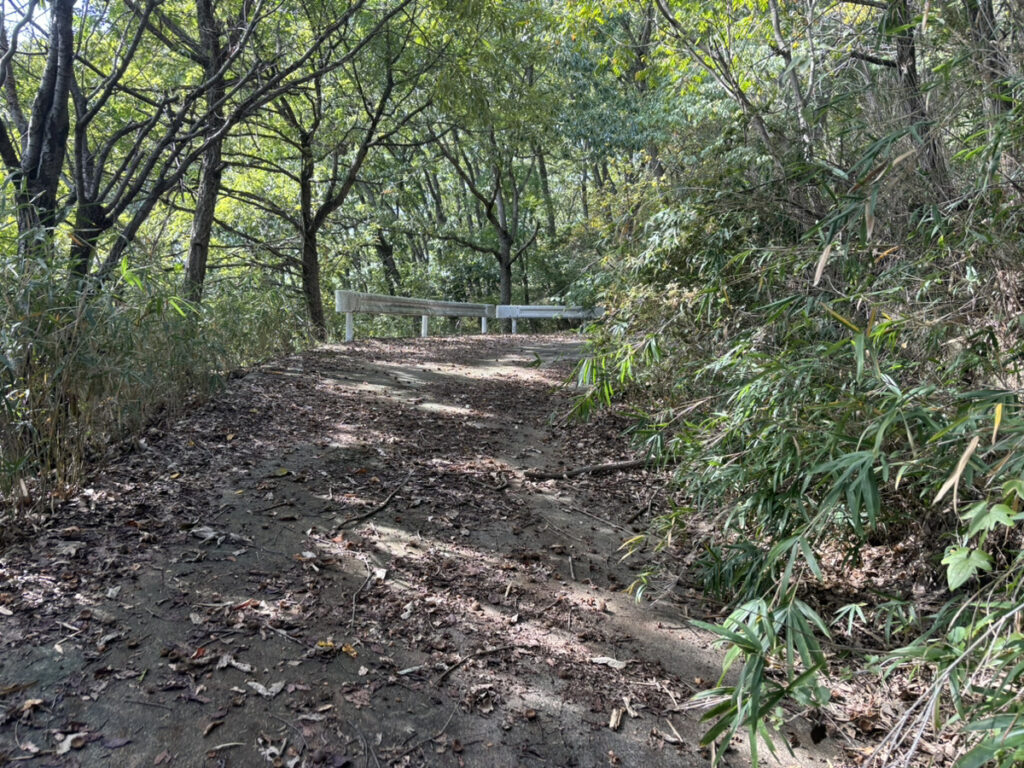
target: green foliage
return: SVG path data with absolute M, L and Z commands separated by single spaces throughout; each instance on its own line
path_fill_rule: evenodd
M 1 264 L 4 276 L 0 298 L 0 500 L 0 523 L 12 523 L 21 514 L 53 508 L 74 489 L 90 462 L 108 455 L 122 439 L 137 432 L 152 420 L 170 416 L 184 404 L 219 387 L 229 370 L 288 351 L 307 338 L 294 302 L 279 291 L 255 283 L 218 286 L 201 309 L 180 300 L 162 280 L 132 270 L 123 264 L 117 281 L 95 296 L 82 298 L 70 289 L 62 271 L 45 262 L 28 263 L 11 254 Z
M 799 4 L 671 4 L 675 20 L 662 30 L 663 58 L 650 66 L 663 77 L 667 60 L 678 68 L 676 113 L 690 118 L 687 128 L 658 139 L 659 176 L 633 157 L 633 175 L 608 198 L 598 198 L 605 219 L 591 235 L 606 251 L 608 320 L 592 337 L 591 353 L 577 371 L 585 393 L 575 407 L 578 416 L 622 401 L 635 416 L 632 432 L 651 459 L 675 467 L 677 501 L 629 548 L 671 565 L 669 536 L 687 532 L 688 562 L 708 593 L 739 606 L 726 622 L 713 628 L 743 670 L 710 694 L 708 743 L 748 728 L 753 743 L 778 706 L 814 704 L 800 691 L 826 685 L 824 664 L 772 662 L 786 649 L 833 630 L 872 638 L 880 652 L 905 643 L 888 664 L 926 665 L 934 685 L 887 740 L 882 761 L 908 760 L 924 727 L 964 729 L 969 744 L 962 765 L 1009 764 L 1020 757 L 1018 644 L 1021 553 L 1022 410 L 1018 393 L 1023 342 L 1015 297 L 1021 277 L 1010 228 L 1022 225 L 1019 207 L 1006 201 L 1007 157 L 1020 151 L 1017 101 L 1003 109 L 960 87 L 979 60 L 977 28 L 945 7 L 934 17 L 903 22 L 864 8 L 801 16 Z M 950 590 L 949 604 L 933 616 L 918 608 L 911 593 L 857 598 L 829 616 L 817 600 L 830 582 L 858 565 L 865 551 L 909 540 L 924 548 L 937 582 Z M 930 110 L 894 89 L 891 68 L 851 65 L 849 51 L 871 51 L 879 61 L 893 55 L 895 39 L 910 34 L 935 70 L 927 85 Z M 604 20 L 628 11 L 622 2 L 581 3 Z M 779 619 L 798 599 L 816 616 L 804 625 Z M 640 595 L 659 580 L 652 565 L 634 586 Z M 766 673 L 771 662 L 786 668 L 783 680 Z M 930 119 L 946 132 L 937 144 Z
M 823 706 L 829 699 L 829 690 L 817 683 L 817 672 L 825 665 L 825 657 L 815 637 L 816 631 L 828 634 L 818 615 L 800 600 L 791 597 L 773 610 L 764 600 L 756 599 L 739 606 L 720 626 L 698 621 L 692 623 L 719 637 L 729 645 L 723 666 L 723 675 L 717 687 L 700 692 L 694 700 L 709 702 L 711 706 L 701 719 L 711 724 L 701 739 L 702 745 L 710 745 L 721 739 L 727 742 L 743 727 L 748 728 L 752 763 L 758 765 L 759 743 L 763 740 L 775 755 L 775 740 L 768 724 L 781 716 L 780 706 L 784 699 L 792 698 L 807 706 Z M 723 685 L 730 668 L 738 661 L 743 662 L 734 684 Z M 773 665 L 785 669 L 785 682 L 780 682 L 767 673 Z M 715 765 L 719 763 L 725 751 L 720 750 Z

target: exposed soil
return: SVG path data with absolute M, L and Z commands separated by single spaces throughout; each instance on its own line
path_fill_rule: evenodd
M 567 426 L 558 418 L 570 405 L 571 392 L 559 389 L 579 348 L 574 336 L 490 337 L 364 342 L 297 355 L 234 380 L 222 394 L 163 430 L 151 429 L 129 454 L 109 465 L 39 533 L 10 546 L 0 559 L 0 765 L 79 766 L 686 766 L 707 765 L 709 754 L 698 747 L 700 712 L 685 705 L 694 692 L 717 681 L 721 659 L 710 638 L 689 628 L 679 603 L 639 606 L 624 591 L 636 574 L 616 549 L 662 507 L 664 479 L 642 469 L 547 480 L 527 478 L 529 468 L 558 469 L 631 458 L 615 421 Z M 809 724 L 793 719 L 786 734 L 797 749 L 782 765 L 814 766 L 837 760 L 831 739 L 813 747 Z M 742 743 L 726 754 L 723 765 L 749 765 Z

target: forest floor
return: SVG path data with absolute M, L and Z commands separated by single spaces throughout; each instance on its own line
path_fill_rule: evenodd
M 147 433 L 126 453 L 103 466 L 57 518 L 0 552 L 0 765 L 59 766 L 707 766 L 710 754 L 699 747 L 700 711 L 686 704 L 696 691 L 715 685 L 722 660 L 710 637 L 688 626 L 685 592 L 640 606 L 625 591 L 639 567 L 616 550 L 664 506 L 665 478 L 642 469 L 546 480 L 527 476 L 532 468 L 559 470 L 629 458 L 629 447 L 614 416 L 588 424 L 564 423 L 573 391 L 562 388 L 580 344 L 569 335 L 364 341 L 318 349 L 251 370 L 210 401 Z M 841 765 L 844 745 L 839 738 L 812 739 L 810 723 L 795 717 L 785 728 L 795 752 L 781 754 L 781 766 Z M 750 764 L 742 741 L 724 755 L 723 766 Z

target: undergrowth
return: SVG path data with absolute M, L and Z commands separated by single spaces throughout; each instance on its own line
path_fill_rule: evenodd
M 956 220 L 909 232 L 898 259 L 852 243 L 824 254 L 814 235 L 798 242 L 775 239 L 751 210 L 730 211 L 717 201 L 670 206 L 649 222 L 643 250 L 611 265 L 621 279 L 607 294 L 608 321 L 592 330 L 591 353 L 576 372 L 585 392 L 575 406 L 578 417 L 619 400 L 634 410 L 633 434 L 652 462 L 675 466 L 676 502 L 653 523 L 649 534 L 627 542 L 628 553 L 638 554 L 652 538 L 664 552 L 674 535 L 702 553 L 689 567 L 708 594 L 726 600 L 733 609 L 720 625 L 702 624 L 729 648 L 721 682 L 697 697 L 709 702 L 704 744 L 714 745 L 747 728 L 756 763 L 758 740 L 774 751 L 779 744 L 768 725 L 781 721 L 783 703 L 817 709 L 829 704 L 827 649 L 873 620 L 883 674 L 914 668 L 927 670 L 932 682 L 874 754 L 878 765 L 910 764 L 923 740 L 945 734 L 960 746 L 957 768 L 1016 765 L 1024 758 L 1024 628 L 1021 599 L 1024 474 L 1024 418 L 1019 393 L 1024 336 L 1005 308 L 1014 302 L 1015 283 L 984 284 Z M 829 590 L 828 580 L 857 567 L 866 549 L 913 540 L 933 572 L 920 589 L 945 596 L 942 608 L 917 607 L 912 591 L 869 603 L 854 601 L 837 608 L 815 598 Z M 639 594 L 657 578 L 654 564 L 633 587 Z M 686 529 L 697 520 L 706 521 L 704 537 Z M 823 556 L 834 573 L 823 574 Z
M 43 260 L 31 262 L 13 254 L 0 265 L 0 533 L 51 511 L 74 490 L 92 461 L 108 455 L 125 438 L 140 431 L 149 422 L 167 416 L 219 387 L 231 370 L 284 353 L 306 342 L 307 336 L 293 299 L 281 290 L 244 279 L 210 286 L 203 306 L 192 305 L 176 296 L 176 289 L 162 273 L 152 275 L 123 268 L 113 283 L 91 294 L 69 284 L 66 273 Z

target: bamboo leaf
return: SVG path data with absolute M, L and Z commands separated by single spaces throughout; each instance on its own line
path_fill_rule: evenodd
M 1003 414 L 1003 403 L 997 403 L 994 410 L 994 423 L 992 435 L 992 444 L 996 444 L 997 437 Z
M 971 457 L 977 448 L 980 442 L 980 438 L 976 435 L 961 456 L 953 472 L 945 482 L 939 491 L 932 503 L 933 506 L 939 502 L 946 494 L 949 490 L 957 485 L 961 476 Z M 956 502 L 956 494 L 954 491 L 954 506 Z

